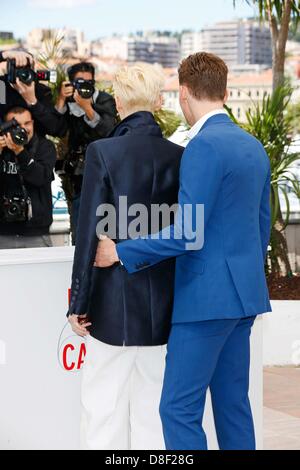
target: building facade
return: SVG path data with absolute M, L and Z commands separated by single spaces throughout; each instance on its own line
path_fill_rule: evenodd
M 226 62 L 229 67 L 237 65 L 248 64 L 264 64 L 270 66 L 272 65 L 272 55 L 271 36 L 269 28 L 261 25 L 257 22 L 249 20 L 236 20 L 238 21 L 223 22 L 203 28 L 200 32 L 183 33 L 181 47 L 181 54 L 182 58 L 199 51 L 206 51 L 218 55 Z

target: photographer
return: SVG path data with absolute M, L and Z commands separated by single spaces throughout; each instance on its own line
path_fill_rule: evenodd
M 58 162 L 57 170 L 63 178 L 64 189 L 71 207 L 71 226 L 73 244 L 75 244 L 77 223 L 78 219 L 86 149 L 91 142 L 107 137 L 116 125 L 117 113 L 114 98 L 109 94 L 95 88 L 95 68 L 91 63 L 83 62 L 71 66 L 68 70 L 69 81 L 63 82 L 54 112 L 48 111 L 39 111 L 37 117 L 46 123 L 48 128 L 52 129 L 52 135 L 59 137 L 64 137 L 68 135 L 63 161 Z
M 5 122 L 0 124 L 0 249 L 46 247 L 51 245 L 49 234 L 49 229 L 52 222 L 52 202 L 51 185 L 56 158 L 56 151 L 54 145 L 45 138 L 34 133 L 34 122 L 30 111 L 21 107 L 14 107 L 5 114 Z
M 5 99 L 3 103 L 0 103 L 0 119 L 3 119 L 7 111 L 13 106 L 19 106 L 29 108 L 35 121 L 35 130 L 38 135 L 46 136 L 46 134 L 53 135 L 57 122 L 52 122 L 47 119 L 43 119 L 44 113 L 54 111 L 54 107 L 52 101 L 52 94 L 50 88 L 36 80 L 29 81 L 29 83 L 24 83 L 17 77 L 14 84 L 10 82 L 8 74 L 0 76 L 0 81 L 4 82 L 5 92 Z M 8 51 L 0 52 L 0 62 L 7 62 L 8 64 L 13 61 L 17 70 L 27 70 L 30 74 L 34 69 L 34 61 L 32 55 L 26 52 L 12 50 Z

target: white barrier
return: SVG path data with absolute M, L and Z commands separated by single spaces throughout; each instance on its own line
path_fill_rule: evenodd
M 68 300 L 68 290 L 70 282 L 73 252 L 72 247 L 13 250 L 0 250 L 0 257 L 0 395 L 0 449 L 77 449 L 79 445 L 80 389 L 80 368 L 84 358 L 84 344 L 80 338 L 73 335 L 68 324 L 65 329 Z M 262 320 L 257 320 L 252 335 L 251 399 L 255 423 L 258 448 L 262 448 Z M 205 424 L 210 449 L 217 448 L 211 409 L 208 405 L 205 418 Z
M 265 316 L 263 322 L 263 335 L 264 339 L 263 346 L 263 364 L 266 366 L 284 366 L 289 365 L 300 366 L 300 301 L 278 300 L 271 302 L 273 311 L 272 313 Z

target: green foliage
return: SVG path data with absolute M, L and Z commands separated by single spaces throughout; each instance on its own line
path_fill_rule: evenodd
M 49 69 L 56 70 L 57 74 L 57 82 L 48 84 L 51 89 L 53 98 L 53 102 L 56 103 L 58 97 L 62 82 L 67 79 L 66 73 L 64 69 L 64 66 L 66 62 L 66 58 L 62 52 L 61 47 L 63 39 L 63 36 L 53 35 L 49 32 L 49 38 L 44 41 L 45 52 L 40 54 L 37 59 L 40 64 Z
M 276 89 L 272 96 L 265 96 L 262 103 L 254 105 L 246 114 L 246 123 L 239 123 L 233 114 L 230 108 L 226 108 L 234 122 L 238 124 L 261 141 L 270 159 L 271 169 L 271 205 L 272 215 L 271 256 L 277 256 L 278 249 L 277 245 L 278 239 L 275 232 L 283 232 L 289 222 L 290 214 L 290 204 L 288 196 L 289 192 L 293 192 L 300 200 L 300 183 L 291 168 L 294 162 L 300 158 L 300 153 L 291 153 L 291 145 L 293 141 L 293 126 L 290 114 L 287 112 L 289 105 L 292 89 L 289 83 Z M 278 222 L 281 218 L 280 193 L 282 194 L 286 203 L 286 214 L 285 219 L 278 229 Z M 277 269 L 280 264 L 276 262 Z
M 296 103 L 298 104 L 290 104 L 288 108 L 288 115 L 292 125 L 293 129 L 294 132 L 300 134 L 300 102 Z
M 178 128 L 182 123 L 182 118 L 175 113 L 171 111 L 163 109 L 161 110 L 156 112 L 155 115 L 156 122 L 157 122 L 162 130 L 164 137 L 167 138 L 171 136 Z
M 5 45 L 14 45 L 14 43 L 17 47 L 18 44 L 16 40 L 14 39 L 0 39 L 0 46 Z
M 276 18 L 280 22 L 282 19 L 284 7 L 284 0 L 245 0 L 249 5 L 253 5 L 257 7 L 261 19 L 265 20 L 269 20 L 269 9 L 271 12 Z M 292 21 L 296 24 L 300 21 L 300 0 L 292 0 L 291 4 L 292 6 L 292 12 L 291 17 Z M 234 6 L 236 6 L 237 1 L 233 0 Z

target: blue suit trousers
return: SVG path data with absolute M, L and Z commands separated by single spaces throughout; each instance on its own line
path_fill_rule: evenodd
M 207 389 L 210 388 L 215 424 L 219 446 L 221 450 L 255 450 L 255 434 L 250 404 L 248 396 L 249 384 L 250 354 L 250 339 L 251 329 L 256 317 L 248 317 L 241 319 L 210 320 L 201 322 L 179 323 L 173 324 L 169 341 L 166 362 L 166 368 L 160 410 L 166 446 L 167 450 L 207 450 L 207 440 L 202 424 Z

